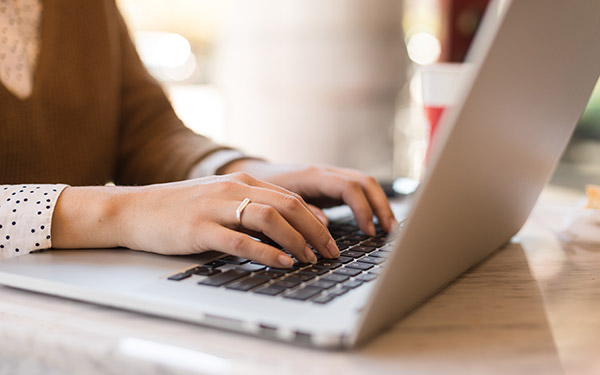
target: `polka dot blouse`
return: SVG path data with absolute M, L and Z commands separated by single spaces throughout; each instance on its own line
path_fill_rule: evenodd
M 24 184 L 22 185 L 0 185 L 0 259 L 7 258 L 29 253 L 33 251 L 51 248 L 51 221 L 56 202 L 60 194 L 67 185 L 38 185 Z

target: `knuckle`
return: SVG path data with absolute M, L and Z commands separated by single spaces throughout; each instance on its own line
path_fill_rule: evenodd
M 278 213 L 277 213 L 276 209 L 271 206 L 266 205 L 262 205 L 259 209 L 258 212 L 258 216 L 261 220 L 265 222 L 269 222 L 273 221 Z
M 237 235 L 231 236 L 231 237 L 229 241 L 229 246 L 232 251 L 236 253 L 239 253 L 244 251 L 246 246 L 246 239 L 243 235 L 239 234 L 241 235 Z
M 249 183 L 253 181 L 254 179 L 252 176 L 247 173 L 243 172 L 236 172 L 231 175 L 236 179 L 236 180 L 244 183 Z
M 298 202 L 302 203 L 303 201 L 303 200 L 302 196 L 294 192 L 291 192 L 290 190 L 289 195 L 290 195 L 295 198 Z
M 285 194 L 282 199 L 282 203 L 286 210 L 291 211 L 295 211 L 299 209 L 302 205 L 301 200 L 295 196 L 290 194 Z
M 361 191 L 362 189 L 362 187 L 359 182 L 352 180 L 347 182 L 347 189 L 354 192 Z
M 369 186 L 376 186 L 379 184 L 376 178 L 372 176 L 369 175 L 364 177 L 365 181 L 365 183 Z

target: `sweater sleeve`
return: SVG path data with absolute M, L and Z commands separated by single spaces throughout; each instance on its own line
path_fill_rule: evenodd
M 176 115 L 162 88 L 149 74 L 141 62 L 123 19 L 115 7 L 120 42 L 121 74 L 119 161 L 116 183 L 121 184 L 137 185 L 182 180 L 188 176 L 193 166 L 210 154 L 226 148 L 215 143 L 203 136 L 196 134 L 184 125 Z
M 40 185 L 25 184 L 21 185 L 0 185 L 0 260 L 28 253 L 35 250 L 47 249 L 51 247 L 51 220 L 57 199 L 67 185 Z

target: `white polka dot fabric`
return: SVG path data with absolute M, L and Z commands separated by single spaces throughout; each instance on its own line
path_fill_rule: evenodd
M 29 253 L 35 250 L 47 249 L 51 247 L 51 221 L 56 202 L 60 194 L 67 185 L 60 184 L 54 185 L 38 185 L 24 184 L 22 185 L 0 185 L 0 259 L 8 258 Z
M 32 94 L 34 73 L 39 47 L 39 35 L 42 7 L 41 0 L 0 0 L 0 80 L 8 90 L 21 99 L 25 99 Z

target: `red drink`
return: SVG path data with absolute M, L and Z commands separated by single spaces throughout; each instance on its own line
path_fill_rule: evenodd
M 424 111 L 430 125 L 429 138 L 429 144 L 431 144 L 439 122 L 441 116 L 444 111 L 445 107 L 439 106 L 424 106 Z
M 440 63 L 421 67 L 420 71 L 423 96 L 423 103 L 424 113 L 430 125 L 429 132 L 429 145 L 431 145 L 433 141 L 438 128 L 440 119 L 445 109 L 453 105 L 456 98 L 455 92 L 464 70 L 465 64 L 451 63 Z M 429 154 L 430 148 L 429 146 L 426 154 Z

